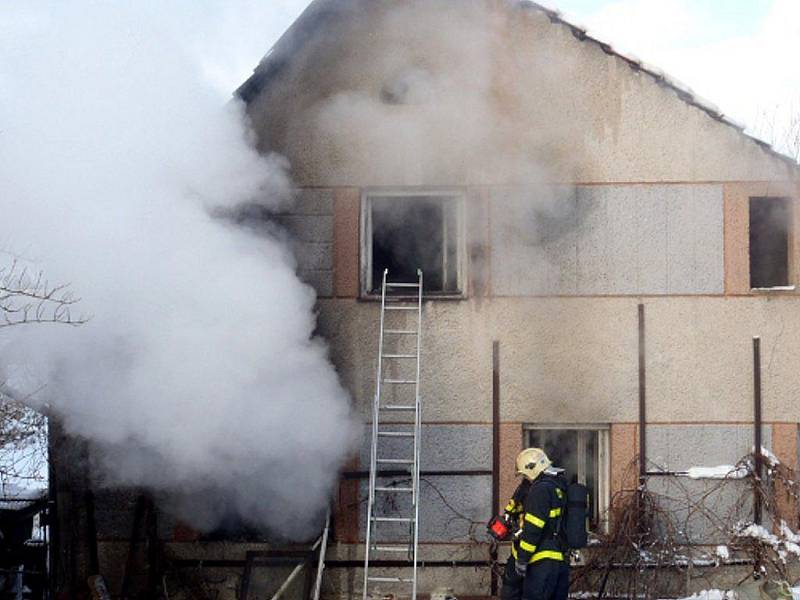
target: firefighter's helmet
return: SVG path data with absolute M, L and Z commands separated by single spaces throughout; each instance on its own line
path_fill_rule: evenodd
M 516 473 L 533 482 L 539 475 L 550 467 L 552 463 L 544 451 L 539 448 L 527 448 L 518 454 L 516 461 Z

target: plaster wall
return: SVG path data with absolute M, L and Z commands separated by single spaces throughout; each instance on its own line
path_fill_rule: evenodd
M 638 420 L 638 350 L 637 297 L 527 298 L 484 298 L 424 303 L 422 393 L 425 404 L 423 419 L 430 423 L 491 423 L 492 340 L 500 340 L 501 420 L 511 422 L 540 423 L 629 423 Z M 800 355 L 800 314 L 791 295 L 740 297 L 645 297 L 646 312 L 648 421 L 652 422 L 747 423 L 752 419 L 752 335 L 762 336 L 764 421 L 800 422 L 800 409 L 796 392 L 800 383 L 795 357 Z M 355 411 L 367 421 L 371 416 L 379 311 L 378 303 L 341 299 L 320 299 L 319 330 L 330 343 L 331 356 L 353 398 Z
M 427 424 L 422 426 L 422 441 L 420 461 L 422 471 L 476 471 L 491 472 L 492 466 L 491 424 Z M 410 447 L 411 442 L 402 438 L 382 440 L 380 445 L 388 454 L 399 457 L 403 451 Z M 371 425 L 365 423 L 359 455 L 359 464 L 368 466 L 370 454 L 370 435 Z
M 250 101 L 248 109 L 262 149 L 279 151 L 291 161 L 295 181 L 301 185 L 439 185 L 536 183 L 543 181 L 612 182 L 696 182 L 784 180 L 791 177 L 789 167 L 742 134 L 680 98 L 677 92 L 592 42 L 579 40 L 566 25 L 551 22 L 544 13 L 510 2 L 491 0 L 452 2 L 445 0 L 357 0 L 325 4 L 333 7 L 319 23 L 311 23 L 305 41 L 289 46 L 258 95 Z

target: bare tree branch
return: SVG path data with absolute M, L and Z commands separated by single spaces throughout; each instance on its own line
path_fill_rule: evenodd
M 46 416 L 29 406 L 30 396 L 22 397 L 0 379 L 0 489 L 4 495 L 17 493 L 30 487 L 30 481 L 46 481 L 48 454 L 48 432 Z M 29 262 L 3 250 L 7 258 L 0 265 L 0 329 L 26 325 L 47 323 L 77 326 L 87 322 L 86 316 L 72 314 L 79 300 L 72 292 L 69 285 L 52 285 L 41 271 L 33 272 L 24 265 Z
M 32 273 L 15 258 L 7 267 L 0 267 L 0 328 L 36 323 L 54 323 L 75 326 L 85 323 L 89 318 L 82 315 L 73 315 L 72 308 L 81 300 L 72 294 L 69 285 L 51 285 L 41 272 Z
M 762 110 L 757 117 L 753 130 L 754 134 L 759 138 L 771 144 L 776 150 L 785 154 L 800 164 L 800 99 L 788 106 L 777 105 L 773 108 Z
M 597 536 L 595 545 L 585 551 L 586 562 L 576 571 L 574 583 L 578 589 L 597 590 L 599 598 L 610 597 L 653 600 L 657 598 L 689 596 L 687 586 L 692 579 L 706 579 L 707 587 L 714 587 L 714 578 L 722 567 L 733 565 L 748 568 L 754 577 L 785 580 L 800 563 L 800 536 L 790 528 L 797 523 L 797 503 L 800 498 L 800 481 L 795 470 L 767 457 L 763 477 L 756 477 L 754 470 L 754 456 L 748 455 L 733 467 L 729 475 L 716 479 L 691 479 L 685 475 L 660 472 L 660 476 L 646 479 L 637 488 L 618 492 L 612 499 L 609 510 L 610 530 Z M 767 528 L 753 523 L 753 498 L 757 492 L 762 500 Z M 638 461 L 634 460 L 629 467 L 630 473 L 638 473 Z

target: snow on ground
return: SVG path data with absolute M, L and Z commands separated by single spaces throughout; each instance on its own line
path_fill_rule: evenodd
M 732 598 L 732 593 L 718 589 L 712 589 L 708 590 L 704 590 L 683 600 L 726 600 Z
M 686 598 L 680 600 L 735 600 L 736 596 L 736 592 L 732 591 L 725 591 L 718 589 L 712 589 L 708 590 L 704 590 Z M 800 600 L 800 587 L 791 588 L 792 594 L 795 600 Z
M 735 591 L 716 589 L 703 590 L 693 595 L 677 600 L 737 600 L 737 595 Z M 570 598 L 581 600 L 589 600 L 597 597 L 597 593 L 583 592 L 570 594 Z M 800 600 L 800 587 L 790 588 L 795 600 Z

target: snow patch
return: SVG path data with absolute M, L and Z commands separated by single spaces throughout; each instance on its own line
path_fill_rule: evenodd
M 711 589 L 707 590 L 703 590 L 682 600 L 728 600 L 734 596 L 731 592 L 718 589 Z
M 722 465 L 714 467 L 691 467 L 687 472 L 688 477 L 692 479 L 742 479 L 747 477 L 750 473 L 749 469 L 742 465 L 738 466 L 730 465 Z
M 752 523 L 741 527 L 736 535 L 741 538 L 750 538 L 771 547 L 784 564 L 790 556 L 796 557 L 800 557 L 800 536 L 793 532 L 782 520 L 779 530 L 779 536 L 770 532 L 762 526 Z

